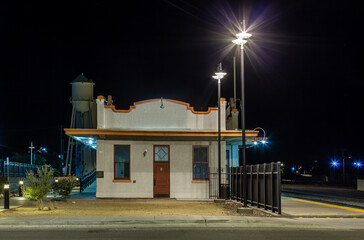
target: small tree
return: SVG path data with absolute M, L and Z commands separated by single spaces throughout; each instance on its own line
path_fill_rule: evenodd
M 43 209 L 43 199 L 47 193 L 51 190 L 51 186 L 53 182 L 53 171 L 54 170 L 43 167 L 40 169 L 38 169 L 38 177 L 36 177 L 32 171 L 28 172 L 27 172 L 26 176 L 27 180 L 27 184 L 23 187 L 23 191 L 24 195 L 28 200 L 37 201 L 38 201 L 38 208 L 39 210 Z
M 76 182 L 74 178 L 75 177 L 66 177 L 68 178 L 63 178 L 61 179 L 55 184 L 54 191 L 55 192 L 60 195 L 65 199 L 69 198 L 73 188 L 76 186 Z

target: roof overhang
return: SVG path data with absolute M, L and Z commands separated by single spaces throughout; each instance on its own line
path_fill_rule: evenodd
M 66 128 L 65 131 L 66 135 L 73 137 L 81 137 L 101 139 L 110 140 L 159 140 L 178 141 L 201 140 L 205 140 L 216 141 L 218 136 L 218 131 L 210 130 L 206 131 L 199 131 L 195 130 L 189 131 L 181 131 L 175 130 L 171 131 L 153 130 L 122 130 L 100 129 L 74 129 Z M 238 130 L 226 130 L 221 132 L 221 139 L 223 140 L 241 138 L 242 132 Z M 258 136 L 258 131 L 246 130 L 246 138 L 253 138 Z

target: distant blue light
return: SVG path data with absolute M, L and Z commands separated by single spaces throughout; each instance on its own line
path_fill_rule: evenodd
M 330 164 L 331 164 L 332 167 L 338 167 L 339 163 L 335 160 L 332 160 Z
M 294 171 L 295 171 L 295 167 L 292 167 L 291 170 Z
M 362 167 L 363 164 L 360 162 L 354 162 L 354 166 L 358 168 Z

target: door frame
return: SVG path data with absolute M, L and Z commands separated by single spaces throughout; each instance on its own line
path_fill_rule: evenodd
M 157 196 L 162 194 L 157 194 L 155 193 L 156 187 L 156 185 L 154 185 L 155 177 L 155 173 L 154 171 L 156 163 L 164 163 L 168 165 L 168 181 L 169 189 L 168 196 L 166 193 L 166 197 L 170 197 L 170 145 L 153 145 L 153 197 L 159 197 Z M 158 147 L 167 147 L 168 149 L 168 161 L 156 161 L 155 158 L 155 148 Z

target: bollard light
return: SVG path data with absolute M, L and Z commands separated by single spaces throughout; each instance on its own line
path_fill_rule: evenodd
M 55 183 L 58 183 L 58 179 L 55 179 Z
M 9 209 L 10 202 L 9 195 L 10 184 L 9 183 L 5 183 L 4 186 L 4 209 Z
M 22 181 L 21 179 L 19 182 L 19 197 L 22 197 L 23 196 L 22 187 L 24 183 L 23 179 Z

